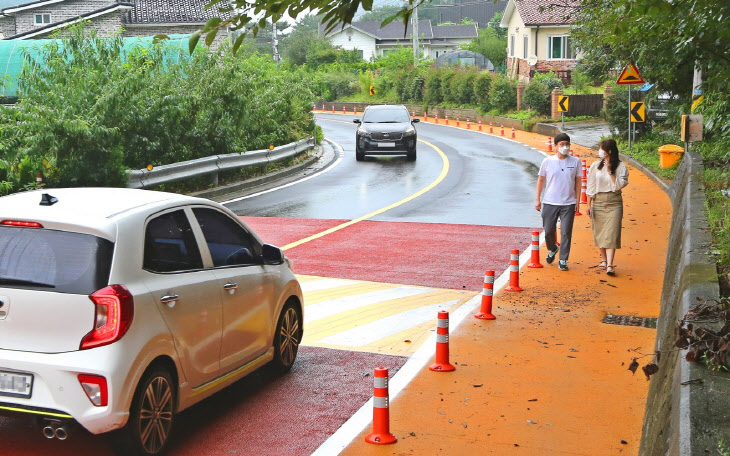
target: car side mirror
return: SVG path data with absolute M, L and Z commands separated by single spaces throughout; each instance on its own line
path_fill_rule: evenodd
M 420 119 L 418 118 L 414 118 L 413 120 L 412 118 L 412 123 L 416 123 L 420 122 Z
M 284 263 L 284 255 L 281 249 L 275 246 L 268 244 L 264 244 L 262 247 L 262 259 L 264 264 L 269 265 L 278 265 Z
M 355 120 L 354 118 L 353 123 L 357 124 L 361 124 L 361 120 L 358 118 L 356 119 Z

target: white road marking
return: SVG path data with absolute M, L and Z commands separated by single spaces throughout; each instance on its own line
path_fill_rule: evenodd
M 318 172 L 301 179 L 273 188 L 249 195 L 221 202 L 221 204 L 226 204 L 240 201 L 258 196 L 294 185 L 322 175 L 339 165 L 343 159 L 344 155 L 344 151 L 343 147 L 333 141 L 325 138 L 325 141 L 330 142 L 338 151 L 338 158 L 332 165 L 325 168 Z
M 350 295 L 337 298 L 310 305 L 305 305 L 305 318 L 304 322 L 307 323 L 329 317 L 334 315 L 366 306 L 390 300 L 403 298 L 431 292 L 435 290 L 431 288 L 417 288 L 404 286 L 369 292 L 357 295 Z
M 349 330 L 318 340 L 317 345 L 326 344 L 355 347 L 361 347 L 410 328 L 414 326 L 434 320 L 439 310 L 447 310 L 460 301 L 457 299 L 448 301 L 434 304 L 414 309 L 379 319 L 370 323 L 358 326 Z

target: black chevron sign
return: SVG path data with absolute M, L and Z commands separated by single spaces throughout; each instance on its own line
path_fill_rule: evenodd
M 631 102 L 631 109 L 630 113 L 631 117 L 631 122 L 645 122 L 645 102 Z
M 569 109 L 569 97 L 567 96 L 560 96 L 558 100 L 558 111 L 561 112 L 567 112 Z

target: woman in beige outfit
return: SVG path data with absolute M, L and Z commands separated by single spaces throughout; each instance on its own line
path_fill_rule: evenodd
M 606 269 L 608 275 L 615 276 L 614 261 L 616 249 L 621 248 L 621 231 L 623 211 L 623 205 L 621 189 L 628 184 L 628 170 L 625 164 L 620 161 L 618 149 L 615 141 L 610 138 L 599 143 L 599 159 L 591 165 L 587 178 L 587 213 L 591 218 L 594 241 L 600 251 L 601 261 L 599 268 Z

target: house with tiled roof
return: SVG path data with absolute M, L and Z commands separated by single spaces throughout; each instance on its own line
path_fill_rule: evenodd
M 412 47 L 412 39 L 413 33 L 411 24 L 404 28 L 404 24 L 398 21 L 394 21 L 381 28 L 381 21 L 362 21 L 336 27 L 325 35 L 333 46 L 348 50 L 356 50 L 364 60 L 370 61 L 403 47 Z M 462 44 L 467 44 L 478 37 L 476 25 L 463 25 L 433 26 L 430 20 L 420 20 L 418 24 L 419 47 L 423 56 L 429 59 L 434 59 L 448 52 L 460 49 Z M 324 34 L 324 28 L 320 25 L 320 32 Z
M 507 47 L 507 64 L 508 74 L 513 78 L 528 83 L 536 72 L 544 72 L 553 71 L 565 81 L 570 81 L 572 71 L 580 55 L 573 46 L 570 34 L 571 29 L 576 19 L 576 8 L 579 4 L 579 0 L 509 0 L 499 26 L 507 29 L 508 40 Z
M 123 36 L 148 36 L 162 34 L 192 33 L 200 29 L 212 17 L 225 18 L 232 13 L 220 13 L 217 8 L 204 9 L 209 0 L 40 0 L 34 1 L 0 0 L 0 33 L 2 39 L 35 39 L 46 38 L 63 28 L 83 21 L 87 23 L 87 29 L 96 31 L 99 36 L 106 37 L 114 35 L 123 29 Z M 225 33 L 220 33 L 216 38 L 217 44 L 225 38 Z

